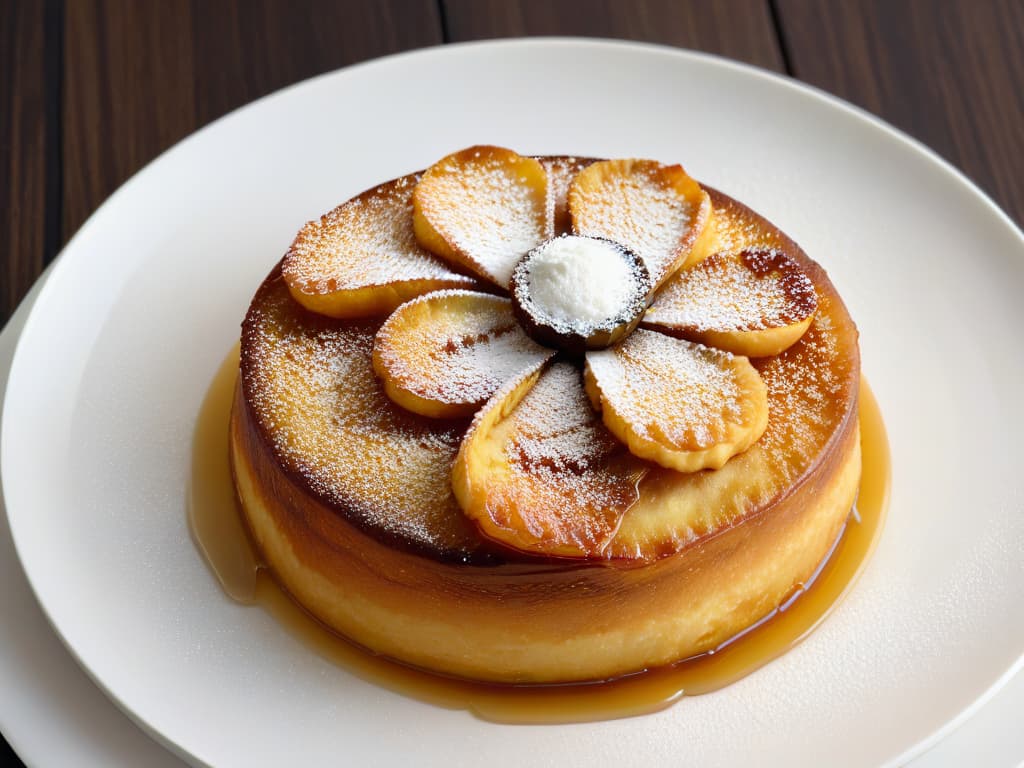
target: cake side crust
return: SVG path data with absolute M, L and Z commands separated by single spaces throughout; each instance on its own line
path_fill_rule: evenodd
M 276 465 L 247 416 L 243 399 L 236 397 L 231 428 L 232 462 L 239 494 L 255 541 L 279 581 L 303 605 L 333 630 L 374 652 L 416 666 L 454 676 L 501 683 L 548 683 L 602 680 L 668 664 L 710 650 L 767 615 L 813 573 L 838 536 L 856 498 L 860 474 L 860 442 L 856 421 L 803 484 L 769 511 L 650 565 L 626 568 L 612 564 L 514 563 L 492 566 L 448 564 L 389 547 L 315 502 Z

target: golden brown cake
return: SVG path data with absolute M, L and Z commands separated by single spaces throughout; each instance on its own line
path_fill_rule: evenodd
M 474 147 L 443 159 L 426 171 L 382 184 L 307 225 L 257 292 L 243 324 L 240 377 L 231 419 L 231 458 L 238 494 L 254 540 L 276 578 L 307 610 L 339 634 L 381 655 L 447 675 L 500 683 L 544 683 L 603 680 L 673 663 L 713 649 L 770 613 L 812 575 L 836 539 L 854 502 L 861 474 L 857 410 L 859 359 L 856 329 L 828 276 L 792 240 L 743 204 L 693 181 L 681 168 L 643 160 L 594 161 L 563 157 L 529 158 L 495 147 Z

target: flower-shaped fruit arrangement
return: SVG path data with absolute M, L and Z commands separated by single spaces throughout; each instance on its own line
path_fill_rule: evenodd
M 419 415 L 440 419 L 475 416 L 460 445 L 450 481 L 460 508 L 487 538 L 522 552 L 567 558 L 600 558 L 635 498 L 647 465 L 687 474 L 719 468 L 759 440 L 769 421 L 768 389 L 750 358 L 773 357 L 797 342 L 809 327 L 818 305 L 814 285 L 795 260 L 773 247 L 723 248 L 708 193 L 679 166 L 644 160 L 535 159 L 493 146 L 476 146 L 445 157 L 422 174 L 402 177 L 358 196 L 303 228 L 283 262 L 283 276 L 293 297 L 310 311 L 336 318 L 386 317 L 373 344 L 372 366 L 391 401 Z

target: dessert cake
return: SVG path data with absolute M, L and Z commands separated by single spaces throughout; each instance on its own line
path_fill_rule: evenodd
M 380 184 L 303 227 L 285 256 L 258 289 L 242 326 L 241 369 L 230 426 L 232 468 L 246 523 L 267 565 L 295 599 L 326 626 L 372 652 L 441 674 L 497 683 L 556 683 L 607 680 L 684 660 L 714 649 L 775 610 L 814 573 L 843 528 L 857 493 L 861 470 L 857 409 L 859 358 L 856 328 L 826 274 L 792 240 L 748 207 L 689 178 L 680 166 L 648 161 L 521 156 L 507 149 L 479 146 L 447 156 L 425 171 Z

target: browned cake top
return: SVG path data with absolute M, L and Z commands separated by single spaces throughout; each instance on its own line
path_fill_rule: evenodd
M 416 416 L 394 405 L 382 390 L 370 363 L 377 324 L 332 320 L 303 310 L 291 297 L 276 269 L 259 291 L 244 322 L 242 342 L 242 371 L 244 391 L 251 413 L 282 466 L 315 495 L 372 532 L 450 557 L 479 548 L 479 537 L 463 517 L 452 495 L 449 474 L 466 422 L 443 422 Z
M 249 412 L 282 467 L 313 495 L 374 536 L 440 559 L 473 560 L 496 551 L 466 518 L 452 494 L 451 469 L 469 421 L 426 419 L 397 406 L 385 393 L 372 367 L 374 336 L 386 318 L 360 322 L 337 320 L 307 312 L 292 299 L 277 269 L 255 296 L 242 329 L 242 377 Z M 818 309 L 805 336 L 778 356 L 753 361 L 768 389 L 769 420 L 764 434 L 749 450 L 729 460 L 722 469 L 680 474 L 627 453 L 615 460 L 618 476 L 634 478 L 635 490 L 602 555 L 609 559 L 648 559 L 668 554 L 771 507 L 819 463 L 835 437 L 849 428 L 855 413 L 859 368 L 856 329 L 826 275 L 794 243 L 758 215 L 724 195 L 711 190 L 713 251 L 742 258 L 743 252 L 759 249 L 800 266 L 809 284 L 767 286 L 763 310 L 797 318 L 811 289 Z M 576 402 L 581 395 L 579 376 L 558 377 L 563 361 L 545 375 L 544 387 L 519 405 L 526 423 L 520 460 L 553 472 L 563 463 L 584 493 L 601 495 L 600 482 L 588 484 L 586 461 L 569 466 L 582 449 L 573 442 L 583 434 L 589 447 L 618 443 L 596 415 L 565 430 L 547 428 L 559 403 Z M 543 440 L 529 440 L 531 418 Z M 549 209 L 549 220 L 561 214 Z

